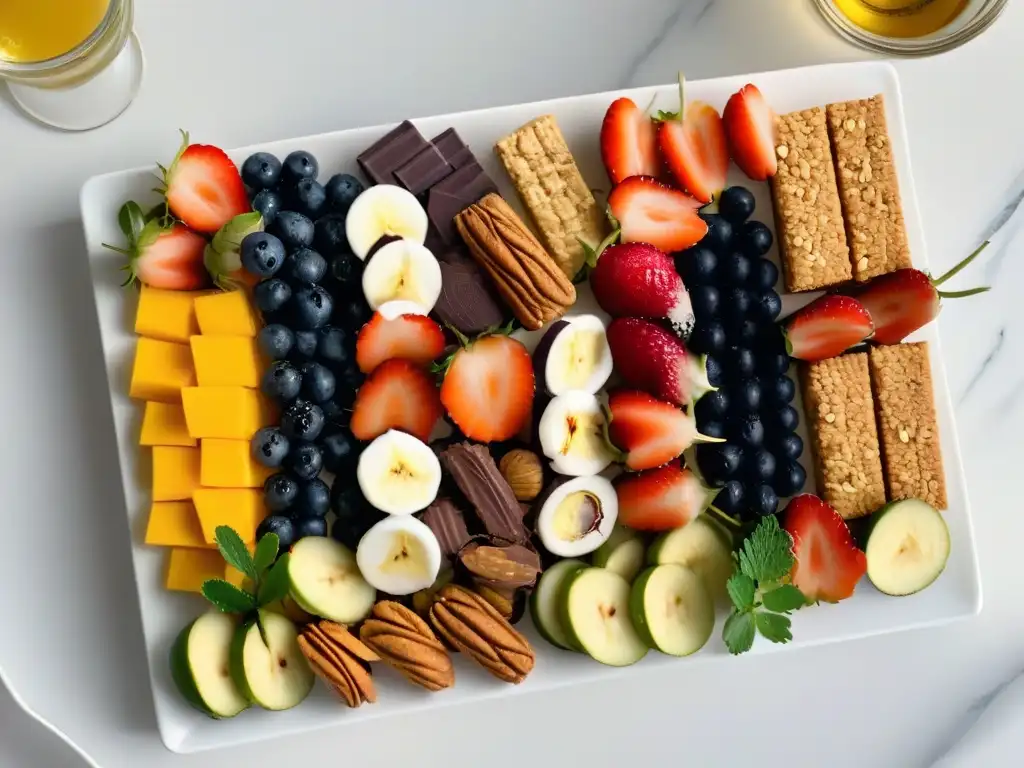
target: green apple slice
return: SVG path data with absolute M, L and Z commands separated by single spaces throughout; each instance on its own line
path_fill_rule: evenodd
M 637 662 L 647 653 L 648 649 L 635 630 L 629 615 L 630 585 L 620 574 L 601 568 L 586 568 L 570 575 L 562 591 L 562 621 L 571 642 L 580 647 L 595 660 L 611 666 L 627 666 Z
M 666 564 L 649 568 L 640 575 L 632 588 L 629 600 L 630 615 L 641 639 L 651 647 L 672 656 L 687 656 L 701 649 L 709 639 L 714 629 L 715 615 L 714 602 L 702 577 L 685 566 Z
M 577 571 L 587 567 L 583 561 L 573 559 L 559 561 L 543 572 L 533 593 L 530 598 L 530 608 L 534 623 L 542 637 L 550 643 L 564 650 L 581 651 L 582 649 L 574 646 L 562 622 L 560 614 L 560 593 L 568 577 Z
M 341 543 L 324 537 L 306 537 L 297 542 L 292 548 L 288 564 L 288 572 L 291 595 L 298 607 L 311 614 L 346 624 L 358 622 L 369 614 L 376 599 L 376 589 L 363 578 L 357 565 L 355 555 Z
M 725 585 L 735 568 L 730 535 L 717 523 L 706 515 L 700 515 L 685 526 L 660 535 L 651 546 L 646 557 L 650 565 L 675 564 L 686 566 L 702 577 L 713 599 L 722 599 L 726 597 Z
M 644 563 L 645 545 L 639 533 L 623 526 L 617 526 L 606 541 L 593 553 L 593 564 L 597 567 L 601 567 L 619 574 L 628 582 L 632 582 L 643 567 Z
M 260 617 L 266 637 L 266 643 L 255 620 L 248 621 L 237 629 L 231 644 L 230 655 L 231 674 L 242 693 L 252 702 L 268 710 L 287 710 L 301 703 L 309 693 L 314 683 L 314 674 L 299 647 L 297 630 L 290 620 L 274 612 L 260 611 Z
M 170 659 L 172 678 L 184 698 L 195 708 L 214 719 L 232 718 L 249 707 L 249 702 L 236 685 L 231 675 L 229 653 L 237 622 L 229 615 L 217 612 L 209 612 L 197 618 L 180 632 L 171 650 Z
M 865 549 L 868 577 L 876 588 L 887 595 L 904 596 L 919 592 L 934 582 L 944 569 L 950 553 L 950 538 L 947 525 L 941 513 L 922 500 L 907 499 L 890 503 L 873 515 Z

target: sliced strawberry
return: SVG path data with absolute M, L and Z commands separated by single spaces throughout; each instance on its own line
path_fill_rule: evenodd
M 489 442 L 510 439 L 526 424 L 532 414 L 535 380 L 531 356 L 522 343 L 507 336 L 496 334 L 465 342 L 464 346 L 456 351 L 446 369 L 440 393 L 441 401 L 453 422 L 467 438 L 481 442 Z
M 660 169 L 655 137 L 655 127 L 650 117 L 638 108 L 632 100 L 624 97 L 616 100 L 609 107 L 603 121 L 600 136 L 601 157 L 612 184 L 617 184 L 631 176 L 643 175 L 656 176 Z
M 359 369 L 365 373 L 371 372 L 386 360 L 397 358 L 411 361 L 420 365 L 426 365 L 441 355 L 446 347 L 442 329 L 435 321 L 424 315 L 412 314 L 402 314 L 387 320 L 378 310 L 360 330 L 356 343 L 356 361 Z
M 357 393 L 350 424 L 353 435 L 360 440 L 369 441 L 391 429 L 397 429 L 411 434 L 424 441 L 428 440 L 436 423 L 443 414 L 438 389 L 432 376 L 419 365 L 411 361 L 394 359 L 380 364 L 364 382 Z
M 667 253 L 683 250 L 694 245 L 702 239 L 708 230 L 707 224 L 697 213 L 701 203 L 685 194 L 671 188 L 648 176 L 633 176 L 618 184 L 609 195 L 608 207 L 621 229 L 621 242 L 646 242 Z
M 608 326 L 607 335 L 615 369 L 627 385 L 650 393 L 663 400 L 683 407 L 713 388 L 708 381 L 704 358 L 691 355 L 681 340 L 671 333 L 650 321 L 634 318 L 617 318 Z
M 204 250 L 207 240 L 176 221 L 167 225 L 156 219 L 142 225 L 141 218 L 134 227 L 128 225 L 124 228 L 129 241 L 128 248 L 105 246 L 129 257 L 129 262 L 123 269 L 128 272 L 128 277 L 123 284 L 128 285 L 136 281 L 157 288 L 176 290 L 194 290 L 208 286 L 211 279 L 204 266 Z
M 731 96 L 723 113 L 723 120 L 729 148 L 732 158 L 745 174 L 753 180 L 763 181 L 777 172 L 776 144 L 777 130 L 775 114 L 756 86 L 748 84 Z
M 638 471 L 660 467 L 677 458 L 694 443 L 699 435 L 694 417 L 676 406 L 659 400 L 644 392 L 636 390 L 621 390 L 609 394 L 608 406 L 611 416 L 607 433 L 613 445 L 625 453 L 624 463 L 630 469 Z
M 687 105 L 681 119 L 665 119 L 658 128 L 658 148 L 661 156 L 678 185 L 699 201 L 706 204 L 717 198 L 725 186 L 729 162 L 729 155 L 722 118 L 714 108 L 705 102 L 694 101 Z
M 171 166 L 164 171 L 165 197 L 172 213 L 196 232 L 215 233 L 235 216 L 252 211 L 239 170 L 223 150 L 209 145 L 189 144 L 188 134 L 183 132 L 183 144 Z
M 619 507 L 618 522 L 634 530 L 649 531 L 666 531 L 684 526 L 694 519 L 709 506 L 716 492 L 704 486 L 692 471 L 680 467 L 676 462 L 663 467 L 634 474 L 624 474 L 615 481 Z
M 782 526 L 793 538 L 796 563 L 791 573 L 791 581 L 812 601 L 836 602 L 851 596 L 859 579 L 865 574 L 867 566 L 865 554 L 856 547 L 846 523 L 832 507 L 812 494 L 803 494 L 792 498 L 785 511 Z
M 785 331 L 790 356 L 807 361 L 815 361 L 835 357 L 871 336 L 874 327 L 870 315 L 861 302 L 848 296 L 825 295 L 807 305 L 787 320 Z

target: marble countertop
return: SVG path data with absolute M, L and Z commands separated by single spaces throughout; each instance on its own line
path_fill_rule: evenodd
M 962 729 L 965 713 L 1024 665 L 1019 544 L 1024 536 L 1014 477 L 1024 453 L 1024 324 L 1015 313 L 1024 283 L 1024 214 L 1016 211 L 1024 193 L 1024 105 L 1024 5 L 1014 2 L 984 38 L 942 57 L 899 63 L 916 182 L 933 269 L 941 273 L 992 234 L 993 243 L 971 275 L 995 286 L 984 298 L 947 303 L 939 320 L 974 513 L 986 604 L 980 617 L 954 625 L 712 665 L 681 666 L 667 674 L 621 674 L 602 684 L 376 721 L 352 729 L 199 755 L 177 756 L 165 750 L 156 734 L 121 502 L 114 438 L 104 406 L 107 391 L 76 203 L 80 186 L 92 174 L 149 163 L 167 154 L 179 126 L 220 145 L 233 146 L 436 113 L 669 81 L 679 68 L 696 78 L 868 57 L 830 34 L 806 0 L 524 0 L 502 4 L 472 0 L 382 0 L 372 3 L 177 0 L 173 3 L 137 1 L 137 26 L 149 62 L 142 93 L 128 112 L 103 129 L 79 135 L 46 130 L 21 117 L 0 90 L 0 324 L 6 370 L 0 378 L 5 429 L 0 468 L 0 518 L 7 548 L 30 547 L 37 556 L 27 568 L 0 557 L 0 664 L 24 704 L 56 722 L 103 768 L 122 766 L 271 766 L 328 760 L 365 766 L 519 764 L 646 765 L 925 766 L 939 756 Z M 0 689 L 0 766 L 82 766 L 87 763 L 26 715 Z M 478 727 L 496 748 L 484 758 L 465 749 L 466 733 Z

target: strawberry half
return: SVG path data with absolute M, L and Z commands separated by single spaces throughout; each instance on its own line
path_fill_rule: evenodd
M 665 531 L 675 529 L 686 525 L 708 508 L 717 491 L 704 486 L 692 471 L 680 467 L 677 462 L 663 467 L 634 474 L 621 475 L 614 483 L 619 503 L 618 522 L 634 530 L 647 531 Z
M 670 320 L 677 332 L 686 335 L 692 329 L 694 318 L 689 295 L 670 257 L 648 243 L 621 243 L 604 249 L 590 275 L 590 281 L 596 300 L 603 310 L 614 317 L 635 317 Z
M 694 358 L 679 338 L 654 323 L 639 318 L 617 318 L 608 326 L 607 335 L 615 369 L 628 386 L 646 391 L 660 399 L 683 407 L 714 387 L 708 382 L 704 357 Z
M 122 268 L 129 273 L 123 285 L 129 285 L 137 281 L 152 287 L 173 290 L 196 290 L 207 286 L 211 280 L 204 266 L 204 251 L 206 240 L 180 223 L 153 219 L 147 222 L 141 208 L 131 200 L 122 206 L 118 218 L 119 224 L 128 242 L 127 249 L 104 244 L 109 249 L 128 256 L 130 262 Z
M 796 561 L 791 574 L 791 581 L 810 601 L 837 602 L 851 596 L 857 583 L 865 573 L 867 566 L 865 554 L 855 545 L 847 524 L 832 507 L 812 494 L 803 494 L 792 498 L 785 511 L 782 526 L 794 540 L 793 550 Z
M 762 181 L 777 173 L 776 140 L 777 134 L 776 115 L 755 85 L 747 84 L 729 98 L 723 114 L 723 122 L 731 156 L 744 173 L 753 180 Z
M 630 470 L 639 471 L 657 468 L 674 460 L 700 438 L 694 417 L 674 405 L 659 400 L 647 393 L 635 390 L 621 390 L 609 394 L 608 407 L 610 417 L 608 436 L 613 445 L 624 453 L 624 463 Z
M 608 208 L 621 229 L 621 242 L 646 242 L 667 253 L 683 250 L 694 245 L 702 239 L 708 230 L 707 224 L 697 213 L 702 203 L 677 190 L 673 189 L 648 176 L 633 176 L 616 185 L 608 197 Z
M 535 380 L 531 356 L 522 343 L 505 335 L 495 334 L 472 340 L 460 337 L 461 346 L 447 363 L 440 392 L 441 402 L 458 429 L 469 439 L 484 442 L 507 440 L 516 435 L 524 426 L 532 414 Z
M 659 113 L 657 144 L 661 157 L 679 186 L 699 201 L 706 204 L 717 198 L 725 186 L 729 162 L 729 153 L 722 118 L 712 106 L 702 101 L 694 101 L 687 105 L 685 99 L 685 80 L 680 72 L 679 82 L 680 104 L 680 113 Z
M 871 316 L 860 301 L 846 296 L 834 295 L 825 295 L 802 308 L 787 321 L 785 331 L 789 353 L 792 357 L 807 361 L 816 361 L 835 357 L 871 336 L 874 329 Z
M 239 170 L 223 150 L 210 145 L 190 144 L 188 134 L 182 131 L 183 145 L 169 168 L 160 167 L 163 173 L 165 198 L 171 212 L 193 230 L 203 233 L 215 233 L 236 216 L 252 211 Z
M 660 170 L 656 144 L 656 130 L 651 118 L 637 107 L 631 99 L 623 97 L 616 100 L 609 107 L 604 118 L 600 134 L 601 157 L 612 184 L 617 184 L 629 177 L 638 175 L 657 176 Z
M 432 376 L 416 363 L 406 360 L 393 359 L 380 364 L 360 387 L 355 400 L 350 425 L 353 435 L 359 440 L 370 441 L 391 429 L 396 429 L 409 433 L 426 442 L 443 413 L 437 387 Z
M 988 245 L 987 241 L 971 254 L 940 277 L 933 279 L 926 273 L 912 268 L 903 269 L 874 278 L 857 298 L 864 306 L 874 324 L 873 342 L 884 345 L 897 344 L 909 335 L 933 320 L 940 311 L 940 300 L 966 297 L 989 291 L 989 286 L 950 292 L 941 291 L 937 288 L 972 262 Z
M 370 373 L 385 361 L 397 358 L 411 361 L 419 365 L 426 365 L 444 353 L 445 341 L 442 329 L 435 321 L 424 315 L 416 314 L 402 314 L 388 318 L 378 310 L 358 333 L 356 344 L 356 361 L 360 371 Z

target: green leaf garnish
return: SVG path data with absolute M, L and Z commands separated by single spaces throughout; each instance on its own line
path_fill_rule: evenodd
M 790 630 L 791 622 L 790 618 L 783 614 L 764 612 L 754 614 L 757 631 L 764 637 L 774 643 L 786 643 L 793 638 Z
M 782 579 L 793 567 L 792 540 L 788 533 L 780 528 L 776 517 L 771 516 L 764 519 L 744 542 L 739 554 L 739 565 L 741 572 L 757 582 L 773 582 Z
M 737 611 L 744 612 L 753 610 L 756 593 L 756 583 L 747 575 L 737 571 L 729 579 L 726 584 L 727 591 L 730 598 Z
M 746 652 L 752 647 L 755 635 L 755 621 L 753 613 L 739 613 L 733 612 L 727 619 L 723 628 L 723 639 L 730 653 L 736 655 Z
M 227 563 L 250 578 L 255 581 L 258 577 L 253 557 L 238 533 L 228 526 L 218 526 L 215 530 L 215 540 L 219 550 Z
M 262 606 L 281 600 L 286 597 L 289 591 L 288 563 L 290 555 L 286 552 L 278 560 L 260 582 L 258 593 L 258 603 Z
M 120 209 L 118 215 L 118 221 L 119 227 L 124 234 L 129 244 L 129 248 L 134 248 L 136 242 L 146 222 L 145 217 L 140 206 L 133 201 L 128 201 Z
M 762 596 L 762 603 L 767 610 L 779 613 L 788 613 L 803 607 L 807 604 L 806 598 L 798 588 L 790 584 L 784 584 L 766 592 Z
M 213 579 L 203 583 L 202 594 L 221 611 L 240 614 L 252 621 L 254 611 L 258 612 L 255 619 L 260 625 L 260 631 L 266 643 L 265 633 L 258 613 L 268 605 L 283 599 L 289 592 L 288 564 L 290 555 L 286 552 L 278 556 L 280 543 L 278 536 L 271 532 L 260 537 L 253 556 L 238 533 L 228 526 L 218 526 L 214 532 L 218 548 L 225 561 L 247 577 L 247 588 L 239 588 L 222 579 Z
M 264 574 L 274 563 L 277 557 L 280 543 L 277 535 L 273 533 L 267 533 L 260 540 L 257 545 L 254 557 L 254 569 L 259 578 L 262 578 Z
M 223 613 L 239 613 L 244 614 L 256 607 L 254 598 L 247 592 L 222 579 L 211 579 L 204 582 L 201 588 L 203 596 Z

